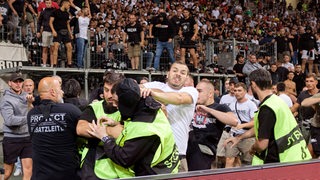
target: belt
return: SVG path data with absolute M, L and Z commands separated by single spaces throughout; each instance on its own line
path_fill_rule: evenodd
M 182 160 L 180 159 L 185 159 L 186 157 L 186 155 L 179 155 L 179 159 Z

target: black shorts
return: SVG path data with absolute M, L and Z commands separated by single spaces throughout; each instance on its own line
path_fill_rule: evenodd
M 320 156 L 320 128 L 311 126 L 310 130 L 311 142 L 314 154 L 318 156 Z
M 180 44 L 180 48 L 191 49 L 196 49 L 196 43 L 197 45 L 196 41 L 192 41 L 191 39 L 184 39 L 182 40 L 181 40 Z
M 64 30 L 61 30 L 57 31 L 57 36 L 53 38 L 53 42 L 63 43 L 67 43 L 71 42 L 70 34 L 69 34 L 68 30 L 62 29 Z
M 4 137 L 3 140 L 3 153 L 4 163 L 8 164 L 12 164 L 16 162 L 17 161 L 17 157 L 20 157 L 21 159 L 28 158 L 32 158 L 32 145 L 30 139 L 30 137 L 17 138 L 9 137 Z

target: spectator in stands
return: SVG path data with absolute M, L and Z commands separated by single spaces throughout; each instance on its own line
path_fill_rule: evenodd
M 288 69 L 288 71 L 294 72 L 294 65 L 290 62 L 291 58 L 290 60 L 290 55 L 288 54 L 284 54 L 282 55 L 283 57 L 283 61 L 282 66 Z
M 52 31 L 49 24 L 50 18 L 53 11 L 55 11 L 55 10 L 52 6 L 52 0 L 44 0 L 45 2 L 46 8 L 40 12 L 38 20 L 37 32 L 37 36 L 38 38 L 42 37 L 42 62 L 41 66 L 43 67 L 47 67 L 48 51 L 49 48 L 50 50 L 50 65 L 53 66 L 53 49 L 54 51 L 53 42 L 53 38 Z
M 238 82 L 242 82 L 245 83 L 245 80 L 246 76 L 243 72 L 243 68 L 245 64 L 245 61 L 243 55 L 239 54 L 236 57 L 236 61 L 238 62 L 234 65 L 233 70 L 235 73 L 238 80 Z
M 250 54 L 248 58 L 249 61 L 246 62 L 243 68 L 243 74 L 247 75 L 245 76 L 247 77 L 249 76 L 251 72 L 257 69 L 263 68 L 262 67 L 257 61 L 256 55 L 254 54 Z M 248 80 L 246 80 L 246 84 L 249 85 L 248 78 L 245 78 Z
M 269 56 L 265 54 L 264 56 L 259 56 L 258 59 L 259 64 L 263 67 L 262 68 L 266 69 L 264 70 L 269 70 L 270 68 L 270 60 L 271 60 L 270 56 Z M 261 61 L 259 62 L 259 57 Z
M 192 128 L 189 134 L 188 146 L 187 151 L 187 157 L 188 167 L 190 171 L 199 170 L 210 169 L 212 163 L 215 159 L 217 146 L 225 125 L 226 124 L 233 126 L 237 126 L 237 120 L 235 116 L 231 111 L 228 106 L 216 103 L 214 100 L 214 87 L 212 83 L 207 79 L 203 79 L 197 84 L 196 88 L 199 92 L 199 96 L 197 102 L 197 106 L 194 117 L 191 122 Z
M 4 29 L 3 30 L 3 33 L 0 34 L 0 40 L 5 41 L 9 40 L 7 39 L 8 29 L 8 12 L 10 8 L 8 4 L 8 1 L 4 0 L 0 0 L 0 10 L 1 8 L 0 12 L 1 16 L 0 14 L 0 28 Z
M 10 78 L 8 84 L 11 89 L 5 90 L 4 95 L 0 103 L 0 111 L 4 121 L 3 128 L 4 136 L 3 141 L 4 171 L 5 169 L 4 179 L 9 179 L 12 173 L 14 168 L 14 164 L 17 160 L 17 156 L 21 158 L 24 179 L 30 179 L 32 174 L 32 147 L 28 130 L 27 123 L 27 114 L 30 109 L 33 108 L 32 103 L 32 96 L 29 96 L 22 88 L 24 79 L 21 74 L 17 73 L 13 73 Z
M 71 42 L 73 38 L 73 35 L 71 31 L 69 22 L 70 22 L 69 18 L 69 14 L 68 11 L 70 7 L 70 2 L 67 0 L 62 0 L 60 9 L 59 9 L 55 11 L 51 14 L 49 24 L 52 32 L 54 45 L 53 56 L 53 67 L 57 67 L 58 55 L 59 47 L 61 42 L 65 44 L 67 57 L 67 67 L 71 67 L 72 65 L 72 46 Z
M 293 80 L 294 76 L 294 72 L 290 71 L 289 72 L 287 76 L 287 78 L 284 82 L 284 83 L 286 86 L 286 90 L 285 90 L 287 94 L 291 99 L 293 103 L 296 102 L 297 93 L 296 90 L 296 84 Z
M 76 180 L 81 178 L 77 175 L 77 171 L 80 162 L 78 158 L 76 143 L 76 125 L 81 112 L 76 106 L 68 103 L 60 103 L 63 97 L 63 93 L 60 82 L 54 77 L 46 77 L 41 79 L 38 86 L 38 91 L 40 95 L 41 101 L 40 105 L 32 109 L 28 114 L 28 126 L 31 138 L 33 154 L 32 156 L 33 160 L 33 166 L 32 179 L 74 179 Z
M 25 0 L 24 3 L 23 15 L 22 22 L 23 25 L 22 32 L 23 37 L 26 38 L 25 36 L 27 35 L 27 25 L 29 25 L 29 27 L 31 30 L 32 35 L 31 33 L 32 38 L 35 38 L 36 30 L 35 22 L 35 18 L 38 16 L 37 11 L 37 1 L 35 0 Z
M 299 49 L 301 54 L 302 64 L 302 72 L 304 72 L 307 70 L 305 69 L 306 63 L 308 63 L 308 73 L 313 73 L 313 62 L 315 59 L 315 49 L 317 49 L 317 46 L 316 39 L 313 33 L 312 34 L 312 29 L 310 26 L 306 26 L 305 31 L 306 32 L 300 35 L 299 44 Z
M 292 61 L 291 61 L 294 65 L 298 64 L 298 48 L 299 36 L 297 32 L 296 28 L 292 28 L 291 31 L 290 35 L 288 37 L 291 43 L 292 47 L 291 58 Z
M 184 10 L 183 8 L 183 17 L 180 22 L 180 29 L 179 34 L 181 38 L 180 49 L 181 47 L 181 56 L 179 61 L 186 63 L 186 50 L 188 49 L 190 53 L 191 57 L 192 60 L 190 62 L 193 66 L 194 70 L 198 71 L 198 61 L 195 50 L 196 50 L 196 41 L 198 37 L 198 25 L 195 20 L 193 16 L 191 14 L 190 9 L 185 8 Z
M 149 36 L 157 38 L 156 52 L 154 62 L 154 69 L 158 71 L 159 69 L 160 71 L 160 58 L 162 54 L 164 48 L 166 49 L 169 54 L 170 60 L 171 60 L 171 64 L 175 61 L 174 54 L 173 40 L 174 36 L 174 30 L 173 26 L 169 20 L 167 18 L 167 14 L 163 10 L 158 16 L 153 19 L 152 25 L 150 25 L 150 27 Z
M 318 78 L 319 77 L 320 77 L 319 69 L 320 59 L 320 28 L 317 33 L 315 33 L 317 48 L 316 50 L 315 48 L 315 57 L 314 64 L 315 72 Z
M 295 82 L 296 86 L 297 95 L 299 95 L 301 91 L 302 91 L 305 86 L 305 75 L 306 77 L 305 73 L 302 72 L 302 69 L 300 64 L 296 64 L 295 67 L 295 69 L 293 81 Z
M 46 4 L 46 0 L 41 0 L 43 1 L 39 2 L 37 9 L 38 17 L 39 17 L 41 12 L 47 8 Z M 59 9 L 59 6 L 57 2 L 56 1 L 52 1 L 52 6 L 50 6 L 56 9 Z
M 8 13 L 9 19 L 8 28 L 9 34 L 8 32 L 9 39 L 12 43 L 19 41 L 18 37 L 17 36 L 17 29 L 19 25 L 20 21 L 21 18 L 23 14 L 24 0 L 8 0 L 8 4 L 10 8 L 10 9 Z
M 128 55 L 131 62 L 131 66 L 132 70 L 138 70 L 139 66 L 141 49 L 144 45 L 144 33 L 141 26 L 138 22 L 135 14 L 130 14 L 129 17 L 129 22 L 130 22 L 125 28 L 125 33 L 123 39 L 126 43 L 127 42 L 128 51 Z
M 293 52 L 293 48 L 290 40 L 286 33 L 286 29 L 285 28 L 281 28 L 278 33 L 278 35 L 274 38 L 272 42 L 277 42 L 277 61 L 284 62 L 284 55 L 294 55 L 290 53 Z
M 287 78 L 287 74 L 288 76 L 289 70 L 287 68 L 283 67 L 281 62 L 277 61 L 277 62 L 272 64 L 269 72 L 271 73 L 272 79 L 272 84 L 277 84 L 278 82 L 282 82 L 286 80 Z
M 91 17 L 90 10 L 86 5 L 85 7 L 83 7 L 79 15 L 79 12 L 78 15 L 78 21 L 79 31 L 76 35 L 76 39 L 77 55 L 77 67 L 79 68 L 83 68 L 84 66 L 84 58 L 85 58 L 88 40 L 87 41 L 88 37 L 87 31 L 88 33 L 88 28 L 90 21 Z

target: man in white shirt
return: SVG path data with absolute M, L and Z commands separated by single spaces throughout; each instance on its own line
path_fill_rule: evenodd
M 141 94 L 145 97 L 150 95 L 156 100 L 167 106 L 165 107 L 168 115 L 168 119 L 170 123 L 179 152 L 181 164 L 179 172 L 183 172 L 188 171 L 187 163 L 185 158 L 187 147 L 188 135 L 190 128 L 189 126 L 194 115 L 195 107 L 198 97 L 198 92 L 195 87 L 190 86 L 184 87 L 185 82 L 187 79 L 189 72 L 189 70 L 186 64 L 179 62 L 174 62 L 171 66 L 170 70 L 167 74 L 167 79 L 166 83 L 158 82 L 152 82 L 141 85 Z
M 84 7 L 78 14 L 81 15 L 78 17 L 78 21 L 79 31 L 76 35 L 77 53 L 77 67 L 79 68 L 83 68 L 84 66 L 84 59 L 87 45 L 88 41 L 88 37 L 87 33 L 88 31 L 88 27 L 90 23 L 91 16 L 90 14 L 90 10 L 88 7 Z
M 286 86 L 285 83 L 281 82 L 280 82 L 276 85 L 277 87 L 277 94 L 289 107 L 290 109 L 293 105 L 291 98 L 285 93 Z
M 236 101 L 232 102 L 229 107 L 233 112 L 238 120 L 238 124 L 236 127 L 232 127 L 229 134 L 231 138 L 232 137 L 238 136 L 242 134 L 248 130 L 253 127 L 253 119 L 255 111 L 257 111 L 257 107 L 254 102 L 253 102 L 246 97 L 247 91 L 247 86 L 243 83 L 236 83 L 234 90 Z M 242 158 L 242 162 L 246 164 L 251 164 L 252 159 L 252 155 L 249 154 L 249 151 L 252 145 L 254 144 L 255 140 L 254 138 L 247 138 L 238 143 L 236 146 L 231 147 L 231 143 L 226 146 L 226 167 L 235 167 L 241 165 L 234 163 L 236 158 L 241 154 Z

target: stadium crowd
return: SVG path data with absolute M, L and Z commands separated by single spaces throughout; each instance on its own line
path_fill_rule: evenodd
M 42 66 L 58 67 L 59 49 L 63 43 L 65 47 L 67 63 L 66 67 L 84 67 L 85 48 L 88 42 L 95 56 L 100 53 L 102 60 L 107 50 L 109 57 L 120 58 L 116 51 L 127 53 L 128 64 L 133 70 L 137 69 L 137 46 L 139 52 L 149 38 L 157 37 L 155 58 L 159 58 L 163 52 L 157 52 L 159 46 L 172 47 L 175 52 L 173 58 L 168 51 L 171 61 L 164 82 L 150 82 L 145 78 L 134 80 L 112 70 L 106 70 L 102 79 L 101 86 L 93 91 L 89 102 L 80 98 L 81 86 L 75 79 L 62 79 L 58 76 L 44 77 L 39 82 L 29 84 L 32 80 L 24 78 L 21 74 L 13 73 L 8 82 L 9 89 L 5 91 L 0 103 L 0 111 L 4 121 L 4 138 L 3 142 L 5 179 L 11 178 L 18 156 L 21 160 L 23 175 L 25 179 L 81 179 L 106 179 L 192 171 L 205 169 L 259 165 L 268 163 L 302 161 L 320 157 L 319 112 L 318 66 L 320 49 L 319 4 L 314 1 L 300 1 L 296 7 L 287 6 L 284 1 L 258 1 L 252 2 L 227 0 L 215 1 L 121 1 L 95 0 L 91 1 L 63 0 L 57 3 L 51 0 L 45 0 L 36 6 L 36 1 L 9 0 L 0 2 L 11 9 L 6 17 L 2 14 L 4 21 L 3 29 L 17 28 L 13 19 L 21 20 L 22 37 L 27 40 L 29 36 L 42 40 Z M 202 79 L 196 83 L 189 71 L 197 71 L 201 65 L 200 55 L 205 49 L 204 43 L 209 37 L 223 41 L 231 38 L 261 45 L 267 43 L 277 43 L 276 59 L 272 59 L 269 52 L 251 51 L 245 56 L 238 54 L 232 71 L 237 77 L 226 80 L 224 92 L 219 92 L 210 79 Z M 168 33 L 165 38 L 148 31 L 161 31 L 156 28 L 167 28 L 175 32 L 173 37 Z M 186 59 L 179 57 L 187 49 L 191 57 Z M 29 24 L 31 35 L 22 29 L 25 24 Z M 2 32 L 2 38 L 11 36 L 15 42 L 14 35 Z M 151 66 L 147 67 L 158 70 L 158 65 Z M 16 7 L 23 4 L 21 13 Z M 38 85 L 37 95 L 32 91 Z M 52 41 L 43 42 L 52 36 Z M 77 21 L 72 20 L 71 16 L 75 17 Z
M 72 66 L 83 67 L 78 53 L 83 54 L 82 46 L 89 40 L 90 57 L 84 57 L 91 60 L 91 68 L 97 68 L 112 67 L 122 69 L 124 65 L 120 66 L 120 62 L 125 62 L 126 68 L 132 67 L 128 56 L 128 46 L 126 36 L 125 28 L 130 23 L 129 14 L 135 14 L 137 22 L 145 33 L 142 46 L 143 52 L 150 52 L 154 55 L 144 55 L 144 64 L 150 57 L 152 64 L 156 48 L 156 39 L 149 32 L 151 25 L 154 29 L 154 19 L 163 11 L 173 27 L 176 37 L 174 43 L 175 58 L 182 59 L 180 46 L 181 36 L 179 32 L 179 24 L 183 15 L 183 9 L 190 9 L 190 16 L 197 23 L 197 32 L 194 38 L 195 56 L 187 54 L 187 62 L 205 64 L 205 60 L 209 59 L 204 52 L 207 48 L 205 42 L 210 38 L 222 41 L 234 38 L 238 41 L 261 45 L 277 42 L 277 54 L 290 51 L 293 64 L 297 64 L 299 59 L 297 51 L 304 44 L 299 45 L 298 39 L 304 33 L 303 29 L 308 27 L 311 31 L 312 35 L 316 35 L 319 28 L 319 4 L 314 1 L 299 1 L 295 8 L 283 1 L 273 1 L 269 0 L 249 1 L 222 0 L 214 1 L 141 1 L 137 0 L 129 1 L 119 1 L 97 0 L 85 2 L 84 0 L 72 0 L 68 8 L 70 24 L 70 35 L 74 35 L 71 41 L 72 47 L 60 45 L 58 59 L 67 60 L 70 67 L 70 58 L 72 58 Z M 14 42 L 24 42 L 28 47 L 30 64 L 46 66 L 59 65 L 48 60 L 48 54 L 55 54 L 39 46 L 48 47 L 53 45 L 45 42 L 42 34 L 52 31 L 48 24 L 49 20 L 39 22 L 41 12 L 46 9 L 45 1 L 41 2 L 34 0 L 24 1 L 12 0 L 1 2 L 3 21 L 2 39 L 8 39 Z M 81 17 L 88 17 L 90 21 L 80 27 L 88 27 L 81 31 L 89 30 L 89 34 L 82 34 L 84 41 L 78 41 L 79 31 L 79 24 L 77 20 Z M 60 1 L 53 1 L 50 7 L 59 8 Z M 238 49 L 249 51 L 248 46 L 242 46 Z M 287 38 L 291 42 L 292 48 L 287 47 Z M 218 54 L 226 49 L 220 49 L 213 53 Z M 118 61 L 118 64 L 110 63 L 110 59 Z M 15 29 L 21 29 L 21 35 L 11 32 L 20 32 Z M 169 64 L 168 57 L 162 64 Z M 141 65 L 140 69 L 146 69 L 147 65 Z M 259 55 L 271 54 L 270 51 Z M 80 10 L 85 7 L 89 7 L 85 10 Z M 281 54 L 277 59 L 282 59 Z M 302 63 L 304 71 L 305 63 Z M 193 67 L 199 68 L 197 64 Z M 254 51 L 259 52 L 259 48 Z M 168 56 L 166 51 L 165 56 Z

